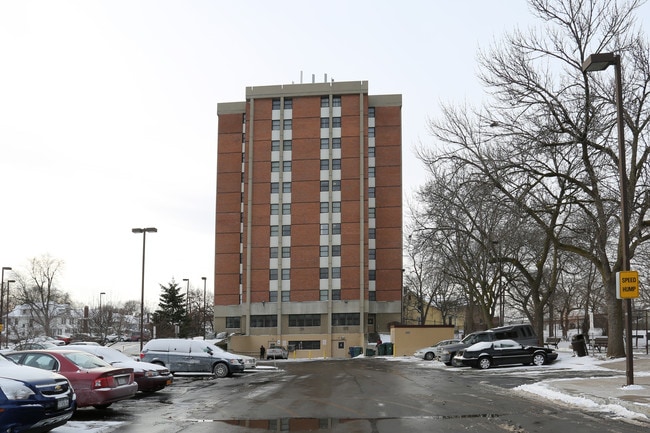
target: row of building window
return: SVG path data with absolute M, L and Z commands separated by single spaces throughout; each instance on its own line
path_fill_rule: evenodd
M 360 325 L 360 313 L 332 313 L 332 326 L 356 326 Z M 320 326 L 320 315 L 289 315 L 289 327 L 295 327 Z M 251 327 L 264 328 L 277 327 L 277 315 L 250 315 Z M 226 317 L 226 328 L 241 328 L 241 318 L 237 316 L 232 317 Z
M 281 210 L 282 215 L 291 215 L 291 203 L 283 203 L 281 207 L 276 203 L 272 203 L 270 206 L 270 215 L 279 215 Z M 341 201 L 335 201 L 333 202 L 320 202 L 320 213 L 326 213 L 330 212 L 330 203 L 331 205 L 331 213 L 341 213 Z M 321 191 L 329 191 L 329 181 L 321 181 Z M 340 181 L 332 181 L 332 191 L 340 191 Z M 369 218 L 375 218 L 376 208 L 369 208 Z M 371 196 L 369 191 L 370 197 L 374 197 L 374 188 L 371 188 L 373 193 Z M 323 233 L 321 230 L 321 234 L 329 234 L 327 233 Z M 334 234 L 341 234 L 340 233 L 331 233 Z M 321 228 L 323 228 L 321 224 Z
M 292 98 L 283 98 L 284 106 L 282 107 L 282 102 L 280 98 L 274 98 L 272 101 L 272 110 L 278 110 L 283 108 L 287 110 L 293 108 L 293 102 Z M 330 96 L 321 96 L 321 102 L 320 104 L 321 108 L 328 108 L 330 105 Z M 331 96 L 332 103 L 332 107 L 341 107 L 341 96 Z M 373 118 L 375 117 L 375 107 L 368 107 L 368 117 Z M 245 116 L 244 119 L 245 122 Z
M 341 257 L 341 245 L 333 245 L 331 246 L 319 246 L 319 257 Z M 279 258 L 280 251 L 282 258 L 291 258 L 291 247 L 269 247 L 269 258 Z M 369 260 L 376 260 L 376 249 L 369 249 L 368 254 Z M 290 236 L 290 227 L 288 226 L 283 226 L 283 236 Z M 277 229 L 271 229 L 272 237 L 275 231 L 277 237 Z M 288 234 L 285 234 L 285 227 L 289 227 L 287 231 Z M 374 273 L 370 275 L 374 281 Z M 278 226 L 270 226 L 274 228 Z M 241 253 L 240 255 L 240 263 L 241 261 Z
M 320 267 L 319 270 L 319 279 L 330 279 L 330 275 L 332 279 L 341 279 L 341 267 L 334 267 L 330 268 L 326 267 Z M 269 271 L 269 280 L 273 281 L 277 281 L 280 275 L 282 280 L 291 280 L 291 269 L 283 269 L 279 270 L 276 268 L 270 268 Z M 368 271 L 369 281 L 376 281 L 376 270 L 372 269 Z M 340 255 L 340 245 L 339 248 L 339 257 Z M 321 252 L 322 255 L 322 249 Z

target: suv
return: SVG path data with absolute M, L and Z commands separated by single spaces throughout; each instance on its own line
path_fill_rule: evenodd
M 243 360 L 237 356 L 224 351 L 217 351 L 213 345 L 201 340 L 170 339 L 153 339 L 146 343 L 140 355 L 142 361 L 165 366 L 173 373 L 211 373 L 220 378 L 243 372 L 245 367 Z
M 459 350 L 464 349 L 476 343 L 507 339 L 514 340 L 525 346 L 534 345 L 538 345 L 538 339 L 531 325 L 508 325 L 484 331 L 480 331 L 469 334 L 459 343 L 446 346 L 442 351 L 438 359 L 448 365 L 452 365 L 452 361 L 455 355 Z
M 266 359 L 288 359 L 288 351 L 285 347 L 277 346 L 272 346 L 267 350 L 266 355 Z

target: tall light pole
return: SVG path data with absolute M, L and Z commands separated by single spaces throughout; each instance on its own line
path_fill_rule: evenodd
M 1 271 L 0 290 L 0 321 L 2 320 L 4 309 L 4 274 L 5 270 L 9 271 L 13 269 L 10 267 L 2 267 Z M 4 330 L 0 330 L 1 333 Z
M 190 308 L 190 304 L 189 299 L 190 296 L 189 291 L 189 279 L 185 278 L 187 279 L 183 279 L 182 281 L 187 283 L 186 290 L 186 311 L 189 317 Z
M 626 156 L 624 142 L 624 126 L 622 92 L 622 77 L 620 56 L 613 53 L 597 53 L 589 56 L 582 65 L 583 72 L 601 71 L 606 69 L 612 64 L 615 68 L 615 84 L 617 111 L 618 149 L 618 167 L 620 183 L 620 209 L 621 215 L 620 219 L 621 241 L 621 271 L 630 271 L 629 252 L 629 219 L 627 189 L 628 184 L 626 164 Z M 626 301 L 627 316 L 626 321 L 626 371 L 627 385 L 632 385 L 634 381 L 632 347 L 632 303 L 629 297 Z
M 140 350 L 141 352 L 143 347 L 144 331 L 144 292 L 145 270 L 145 255 L 146 237 L 146 233 L 156 233 L 158 228 L 151 227 L 146 228 L 133 228 L 132 231 L 134 233 L 143 233 L 142 260 L 142 267 L 141 290 L 141 295 L 140 318 Z
M 103 322 L 102 315 L 102 296 L 106 294 L 105 292 L 100 292 L 99 297 L 99 325 L 100 337 L 102 340 L 102 344 L 103 342 L 103 335 L 102 326 Z
M 10 283 L 14 283 L 16 281 L 12 279 L 11 279 L 6 281 L 7 285 L 6 287 L 7 289 L 6 294 L 7 302 L 6 306 L 7 308 L 6 319 L 5 324 L 6 322 L 6 341 L 5 348 L 8 348 L 9 336 L 9 314 L 10 310 L 9 301 L 9 290 Z
M 207 306 L 206 295 L 206 286 L 207 278 L 205 277 L 200 277 L 203 281 L 204 285 L 203 298 L 203 318 L 202 323 L 204 339 L 205 339 L 206 335 L 206 320 L 207 314 L 206 310 Z

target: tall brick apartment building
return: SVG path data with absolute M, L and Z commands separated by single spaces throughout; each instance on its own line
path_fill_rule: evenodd
M 246 88 L 246 101 L 218 104 L 218 141 L 215 269 L 215 329 L 242 335 L 231 339 L 231 348 L 240 351 L 251 351 L 277 344 L 295 349 L 295 356 L 344 357 L 351 346 L 363 346 L 375 332 L 387 331 L 390 322 L 400 322 L 402 277 L 401 99 L 401 95 L 368 95 L 368 82 L 354 82 L 298 84 Z

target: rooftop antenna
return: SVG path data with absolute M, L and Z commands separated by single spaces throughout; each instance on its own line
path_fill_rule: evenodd
M 301 69 L 300 74 L 300 84 L 303 84 L 303 72 Z

